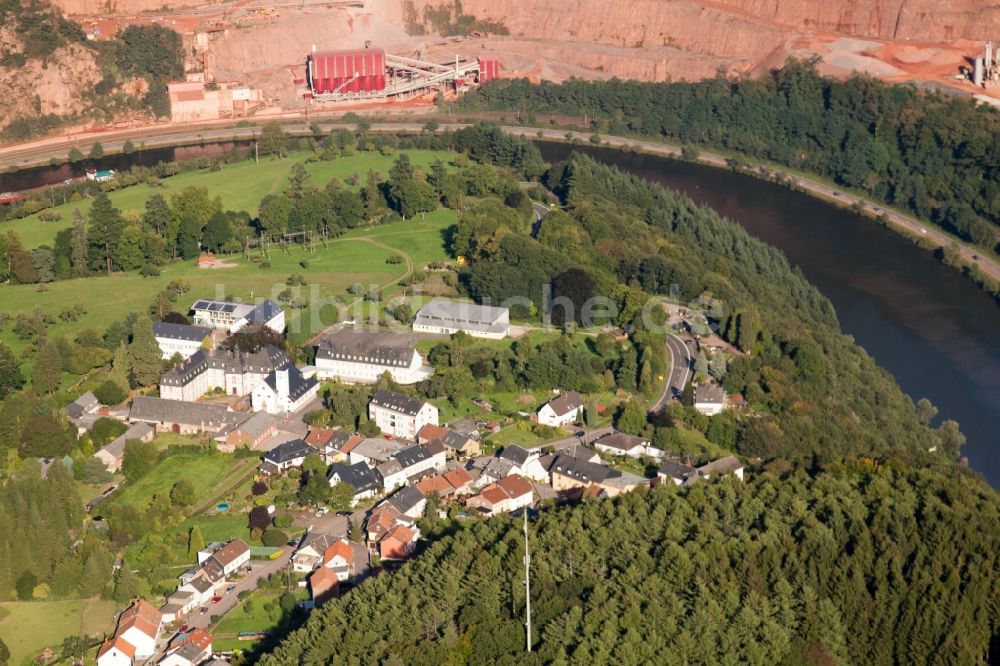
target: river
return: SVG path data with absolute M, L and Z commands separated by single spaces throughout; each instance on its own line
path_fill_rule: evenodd
M 733 172 L 675 160 L 598 147 L 539 142 L 544 158 L 556 162 L 576 150 L 683 193 L 741 224 L 752 234 L 781 249 L 834 304 L 842 327 L 888 371 L 914 400 L 927 396 L 940 410 L 936 423 L 948 418 L 958 421 L 968 440 L 962 452 L 995 489 L 1000 486 L 1000 308 L 992 298 L 926 252 L 870 220 L 807 195 Z M 54 183 L 82 175 L 86 167 L 122 169 L 134 164 L 149 165 L 229 152 L 233 142 L 141 151 L 53 167 L 46 166 L 0 175 L 0 191 L 15 191 Z
M 962 451 L 971 467 L 983 475 L 995 489 L 1000 486 L 1000 308 L 992 298 L 949 267 L 944 266 L 926 252 L 870 220 L 807 195 L 730 171 L 680 161 L 604 148 L 540 142 L 543 155 L 549 162 L 563 159 L 573 150 L 580 150 L 604 162 L 687 195 L 739 223 L 753 235 L 781 249 L 834 304 L 842 329 L 897 378 L 899 385 L 915 400 L 925 396 L 941 410 L 936 421 L 956 419 L 968 440 Z

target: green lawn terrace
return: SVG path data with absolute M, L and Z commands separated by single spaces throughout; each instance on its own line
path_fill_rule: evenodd
M 314 154 L 310 152 L 293 152 L 286 159 L 264 158 L 258 163 L 248 160 L 223 165 L 221 170 L 195 169 L 162 179 L 157 187 L 141 184 L 111 192 L 109 196 L 113 204 L 122 211 L 133 210 L 141 212 L 151 194 L 160 193 L 169 201 L 171 195 L 190 186 L 202 186 L 207 188 L 211 197 L 220 196 L 225 210 L 247 211 L 253 217 L 261 200 L 267 195 L 282 192 L 287 184 L 290 168 L 297 163 L 303 164 L 317 186 L 323 187 L 333 178 L 340 180 L 344 187 L 351 187 L 347 181 L 354 175 L 358 176 L 358 186 L 363 185 L 368 171 L 372 170 L 385 177 L 400 154 L 405 151 L 414 167 L 428 169 L 435 160 L 440 160 L 453 170 L 452 160 L 455 155 L 446 151 L 407 150 L 389 155 L 373 152 L 362 152 L 328 161 L 307 161 Z M 61 214 L 61 219 L 52 223 L 40 220 L 37 213 L 21 219 L 0 223 L 0 233 L 15 231 L 27 249 L 52 243 L 56 233 L 72 224 L 74 212 L 79 209 L 85 218 L 91 206 L 91 200 L 87 199 L 46 209 Z
M 116 605 L 113 601 L 94 598 L 51 601 L 13 602 L 0 604 L 0 634 L 11 653 L 8 663 L 12 666 L 28 664 L 47 647 L 58 651 L 65 637 L 78 635 L 101 636 L 114 630 L 116 616 Z
M 407 263 L 390 264 L 386 261 L 395 254 L 406 256 L 417 270 L 432 262 L 447 260 L 444 231 L 456 222 L 456 212 L 450 209 L 441 208 L 418 218 L 358 229 L 310 249 L 299 245 L 271 249 L 267 268 L 240 257 L 226 257 L 232 268 L 198 269 L 195 263 L 179 261 L 165 266 L 158 277 L 143 277 L 135 273 L 120 273 L 57 281 L 44 285 L 5 285 L 0 288 L 0 311 L 13 315 L 19 312 L 31 313 L 38 307 L 55 318 L 62 311 L 82 302 L 87 312 L 74 322 L 58 321 L 46 331 L 49 336 L 71 336 L 89 327 L 100 333 L 111 323 L 134 311 L 145 310 L 172 280 L 183 279 L 191 289 L 178 299 L 177 309 L 186 313 L 189 305 L 199 298 L 235 297 L 244 300 L 274 298 L 287 287 L 285 281 L 293 272 L 302 275 L 307 283 L 296 296 L 312 303 L 314 296 L 337 303 L 338 307 L 357 301 L 361 313 L 367 316 L 370 306 L 348 291 L 353 284 L 383 288 L 387 294 L 397 291 L 396 283 L 410 273 Z M 301 340 L 335 322 L 319 320 L 308 307 L 300 311 L 286 308 L 289 332 Z M 0 330 L 0 338 L 18 353 L 28 345 L 14 336 L 12 321 Z M 75 375 L 66 375 L 66 385 L 75 380 Z

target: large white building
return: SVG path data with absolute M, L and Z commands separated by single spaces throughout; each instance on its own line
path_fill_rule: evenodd
M 417 313 L 412 326 L 414 331 L 449 335 L 461 331 L 471 336 L 493 339 L 501 339 L 509 335 L 509 308 L 487 306 L 466 302 L 459 302 L 442 299 L 434 299 L 422 307 Z
M 267 299 L 258 304 L 200 299 L 192 305 L 193 318 L 196 325 L 225 330 L 232 334 L 249 325 L 257 325 L 266 326 L 279 333 L 284 332 L 286 324 L 284 312 L 274 301 Z
M 423 359 L 415 349 L 409 337 L 385 332 L 356 330 L 348 328 L 343 328 L 325 336 L 317 346 L 315 363 L 317 379 L 334 379 L 347 383 L 371 384 L 377 382 L 387 371 L 396 383 L 405 385 L 419 382 L 433 374 L 433 369 L 424 365 Z
M 253 353 L 200 349 L 189 358 L 163 375 L 160 384 L 160 396 L 166 399 L 193 402 L 210 390 L 221 389 L 228 395 L 244 396 L 250 394 L 276 370 L 291 365 L 291 360 L 286 352 L 272 345 Z
M 256 411 L 265 411 L 270 414 L 291 413 L 298 411 L 316 397 L 319 387 L 319 382 L 313 377 L 306 378 L 295 366 L 289 365 L 271 372 L 264 381 L 253 390 L 251 396 L 252 407 Z
M 185 360 L 198 351 L 210 345 L 213 329 L 202 327 L 161 321 L 153 323 L 153 331 L 164 359 L 169 359 L 178 353 Z
M 403 439 L 415 440 L 417 432 L 425 425 L 429 423 L 437 425 L 439 416 L 437 407 L 416 397 L 409 396 L 386 390 L 380 390 L 375 392 L 369 404 L 369 418 L 376 423 L 382 432 Z

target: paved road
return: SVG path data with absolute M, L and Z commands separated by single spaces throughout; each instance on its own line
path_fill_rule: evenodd
M 259 135 L 260 127 L 233 127 L 229 119 L 199 123 L 183 124 L 167 123 L 136 129 L 53 137 L 34 142 L 0 149 L 0 169 L 19 168 L 48 164 L 51 158 L 64 159 L 73 146 L 86 154 L 93 143 L 100 142 L 106 153 L 120 152 L 125 139 L 143 143 L 145 149 L 190 143 L 253 139 Z M 830 201 L 845 204 L 860 203 L 864 211 L 877 215 L 886 214 L 891 225 L 928 239 L 942 248 L 951 245 L 955 239 L 941 231 L 927 227 L 915 218 L 881 208 L 878 203 L 861 199 L 820 182 L 775 168 L 759 168 L 760 173 L 767 175 L 779 174 L 792 178 L 802 190 Z M 614 147 L 631 147 L 653 154 L 680 157 L 681 148 L 658 143 L 604 135 L 601 142 Z M 1000 262 L 980 254 L 980 250 L 959 243 L 959 252 L 965 261 L 978 267 L 980 271 L 996 280 L 1000 280 Z M 502 126 L 503 131 L 513 135 L 563 141 L 566 137 L 566 130 L 516 126 Z M 309 124 L 294 122 L 302 118 L 301 114 L 287 113 L 256 121 L 281 120 L 290 123 L 283 126 L 286 132 L 297 135 L 311 135 Z M 343 112 L 312 112 L 308 118 L 326 131 L 335 128 L 355 129 L 356 125 L 328 121 L 329 117 L 341 117 Z M 375 129 L 387 132 L 412 133 L 424 131 L 424 125 L 416 122 L 388 122 L 376 124 Z M 727 157 L 710 152 L 699 151 L 697 162 L 728 169 Z M 446 123 L 439 126 L 439 132 L 467 127 L 472 123 Z
M 655 404 L 651 407 L 651 411 L 657 411 L 664 407 L 669 401 L 679 399 L 690 376 L 692 363 L 691 355 L 685 343 L 675 334 L 667 333 L 667 346 L 671 359 L 671 365 L 670 370 L 666 378 L 663 391 Z
M 535 217 L 535 221 L 532 226 L 531 235 L 532 238 L 537 238 L 541 228 L 541 222 L 543 217 L 548 214 L 549 208 L 537 202 L 532 202 L 531 207 Z
M 282 555 L 275 560 L 252 560 L 251 564 L 253 571 L 235 585 L 235 589 L 228 594 L 222 594 L 222 598 L 217 604 L 207 604 L 208 611 L 203 615 L 199 614 L 198 610 L 194 610 L 190 615 L 182 620 L 181 624 L 187 624 L 189 629 L 200 628 L 208 630 L 211 624 L 211 617 L 215 615 L 223 616 L 234 608 L 239 603 L 238 594 L 246 590 L 256 590 L 261 579 L 281 570 L 289 563 L 293 548 L 285 547 Z M 155 655 L 148 663 L 154 663 L 159 655 Z

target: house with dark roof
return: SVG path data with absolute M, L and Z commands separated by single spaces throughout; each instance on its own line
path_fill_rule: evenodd
M 377 390 L 369 403 L 369 418 L 376 423 L 382 432 L 400 438 L 414 440 L 421 428 L 428 424 L 438 425 L 438 409 L 434 405 L 415 397 L 387 390 Z
M 377 467 L 383 479 L 385 490 L 390 491 L 426 474 L 435 470 L 440 471 L 444 469 L 446 462 L 445 448 L 436 440 L 424 445 L 413 445 L 400 450 L 393 454 L 389 460 Z
M 362 435 L 345 431 L 338 431 L 332 437 L 328 445 L 328 449 L 330 452 L 330 462 L 342 462 L 347 461 L 352 450 L 367 439 Z
M 267 452 L 263 457 L 263 462 L 260 467 L 260 471 L 265 474 L 275 474 L 284 472 L 293 467 L 300 467 L 308 455 L 317 452 L 301 439 L 295 439 L 279 445 Z
M 345 326 L 327 334 L 322 338 L 316 348 L 316 364 L 318 379 L 333 379 L 352 384 L 371 384 L 376 382 L 387 372 L 397 384 L 407 385 L 416 383 L 432 375 L 434 370 L 424 364 L 424 360 L 414 347 L 412 337 L 381 331 L 357 330 Z
M 515 474 L 543 483 L 549 481 L 549 474 L 540 460 L 542 451 L 534 449 L 529 450 L 514 444 L 506 445 L 484 468 L 477 482 L 480 487 L 494 483 L 507 476 Z
M 426 424 L 418 431 L 416 439 L 419 444 L 427 444 L 431 442 L 438 442 L 445 448 L 448 458 L 464 459 L 480 455 L 481 446 L 479 441 L 470 437 L 466 434 L 460 433 L 452 429 L 432 424 Z
M 661 466 L 658 471 L 658 478 L 662 481 L 671 481 L 677 485 L 690 485 L 698 480 L 698 470 L 692 466 L 673 460 L 667 460 Z
M 67 406 L 65 412 L 70 419 L 79 419 L 85 415 L 97 412 L 100 407 L 100 402 L 91 391 L 87 391 Z
M 627 474 L 602 464 L 593 463 L 582 459 L 569 456 L 557 455 L 550 466 L 551 483 L 554 490 L 558 493 L 563 494 L 576 489 L 596 488 L 601 495 L 612 497 L 640 486 L 648 484 L 645 479 L 632 474 Z
M 212 635 L 202 629 L 198 628 L 179 635 L 169 643 L 167 654 L 158 661 L 159 666 L 197 666 L 212 656 Z
M 162 356 L 165 360 L 173 358 L 175 354 L 180 355 L 181 359 L 186 359 L 199 350 L 212 345 L 212 336 L 214 329 L 198 326 L 159 321 L 153 323 L 153 332 L 161 351 Z
M 404 486 L 398 490 L 384 502 L 392 506 L 402 514 L 414 519 L 422 517 L 426 506 L 426 498 L 422 492 L 413 486 Z
M 563 427 L 582 420 L 584 406 L 582 397 L 575 391 L 567 391 L 545 404 L 537 413 L 537 419 L 538 423 L 552 427 Z
M 319 388 L 319 382 L 313 377 L 305 377 L 299 369 L 292 365 L 287 365 L 272 372 L 251 392 L 251 399 L 254 410 L 259 411 L 265 411 L 271 414 L 284 414 L 297 412 L 313 400 L 317 395 Z
M 226 425 L 227 416 L 230 412 L 226 405 L 199 403 L 144 396 L 134 397 L 129 413 L 129 421 L 133 423 L 142 422 L 152 424 L 158 432 L 173 432 L 179 434 L 216 433 Z
M 705 382 L 707 383 L 698 384 L 694 389 L 694 408 L 704 414 L 711 416 L 720 413 L 725 409 L 726 397 L 725 391 L 721 386 Z
M 354 491 L 353 502 L 373 497 L 381 493 L 383 489 L 383 481 L 378 471 L 364 462 L 359 462 L 352 465 L 340 463 L 333 463 L 328 473 L 328 481 L 332 487 L 340 483 L 350 484 Z
M 329 547 L 339 539 L 335 535 L 309 531 L 300 541 L 292 557 L 292 563 L 293 571 L 300 573 L 307 573 L 313 571 L 322 564 L 324 554 Z
M 720 476 L 728 474 L 732 474 L 742 481 L 744 477 L 743 464 L 736 456 L 730 455 L 708 463 L 698 468 L 699 476 L 707 479 L 713 476 Z

